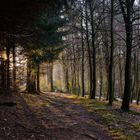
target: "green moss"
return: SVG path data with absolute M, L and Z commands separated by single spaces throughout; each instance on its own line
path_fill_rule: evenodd
M 111 135 L 112 135 L 114 139 L 125 140 L 136 140 L 135 136 L 130 132 L 135 130 L 128 130 L 127 128 L 128 126 L 133 129 L 132 127 L 134 127 L 136 131 L 140 131 L 140 124 L 133 124 L 132 126 L 130 122 L 128 122 L 127 118 L 122 118 L 122 116 L 113 112 L 113 108 L 110 106 L 108 106 L 106 102 L 96 101 L 98 100 L 92 100 L 84 97 L 80 98 L 76 96 L 72 96 L 74 97 L 72 98 L 77 100 L 74 100 L 74 103 L 83 105 L 83 106 L 87 108 L 88 111 L 92 112 L 98 116 L 102 121 L 105 126 L 107 126 L 108 130 L 110 134 Z M 139 114 L 139 113 L 132 111 L 127 112 L 130 114 Z
M 136 130 L 140 132 L 140 123 L 133 123 L 132 125 Z
M 46 107 L 50 106 L 50 103 L 48 102 L 44 102 L 40 104 L 42 107 Z
M 40 107 L 46 107 L 50 105 L 50 101 L 48 100 L 47 102 L 47 100 L 43 102 L 41 101 L 40 100 L 37 95 L 33 95 L 27 94 L 29 95 L 24 95 L 23 97 L 26 102 L 29 106 Z
M 134 115 L 140 115 L 140 112 L 137 112 L 133 110 L 129 110 L 128 113 Z

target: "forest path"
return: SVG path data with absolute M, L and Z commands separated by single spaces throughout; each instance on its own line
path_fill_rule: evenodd
M 57 93 L 48 93 L 44 94 L 36 95 L 21 94 L 16 97 L 17 106 L 11 107 L 4 107 L 0 106 L 0 119 L 1 117 L 0 126 L 0 140 L 96 140 L 94 139 L 103 140 L 109 140 L 113 139 L 109 134 L 104 126 L 100 124 L 100 119 L 94 114 L 90 112 L 80 105 L 73 102 L 77 99 L 70 99 L 68 95 L 61 94 Z

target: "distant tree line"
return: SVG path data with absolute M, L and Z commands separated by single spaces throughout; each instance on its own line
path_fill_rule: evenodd
M 103 95 L 108 101 L 111 106 L 113 103 L 114 99 L 119 98 L 123 99 L 122 106 L 122 110 L 129 110 L 129 104 L 134 98 L 139 104 L 140 96 L 140 76 L 139 78 L 140 58 L 139 50 L 140 44 L 139 40 L 140 38 L 140 5 L 139 1 L 131 0 L 90 0 L 76 0 L 69 11 L 69 17 L 70 21 L 67 27 L 71 31 L 65 38 L 65 42 L 68 46 L 63 53 L 61 60 L 64 66 L 65 79 L 66 83 L 66 90 L 69 92 L 76 93 L 83 96 L 88 92 L 91 99 L 95 99 L 98 94 L 100 99 Z M 88 86 L 88 90 L 84 88 Z
M 65 1 L 57 0 L 53 1 L 45 0 L 18 0 L 10 1 L 6 0 L 1 2 L 0 7 L 0 76 L 0 91 L 4 94 L 10 94 L 14 90 L 18 90 L 22 85 L 26 84 L 26 92 L 36 94 L 40 92 L 40 74 L 41 70 L 40 67 L 42 63 L 47 62 L 50 79 L 51 87 L 50 91 L 54 91 L 53 74 L 53 65 L 54 61 L 59 59 L 63 67 L 65 86 L 65 92 L 72 93 L 82 96 L 89 95 L 89 99 L 95 99 L 97 94 L 101 100 L 102 96 L 108 100 L 109 105 L 112 105 L 114 100 L 118 98 L 122 98 L 122 110 L 129 110 L 130 101 L 135 99 L 139 105 L 140 95 L 140 76 L 139 72 L 140 62 L 139 52 L 140 40 L 140 2 L 136 0 L 77 0 Z M 19 82 L 22 84 L 20 86 L 17 86 Z
M 11 94 L 13 90 L 17 90 L 17 80 L 18 82 L 22 79 L 26 80 L 26 88 L 27 92 L 34 93 L 39 93 L 39 78 L 40 64 L 47 61 L 49 63 L 50 63 L 57 58 L 59 53 L 62 51 L 63 47 L 61 43 L 63 33 L 60 31 L 58 31 L 64 24 L 66 21 L 65 19 L 61 19 L 61 15 L 64 9 L 64 5 L 66 6 L 68 5 L 66 1 L 56 0 L 57 1 L 39 0 L 18 0 L 10 1 L 6 0 L 0 2 L 0 59 L 1 57 L 0 64 L 0 85 L 1 93 L 6 94 Z M 21 69 L 25 69 L 25 65 L 27 69 L 21 72 Z M 24 73 L 28 73 L 25 75 Z M 26 78 L 23 77 L 26 76 Z

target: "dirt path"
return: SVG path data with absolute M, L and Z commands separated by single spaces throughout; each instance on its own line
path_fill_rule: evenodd
M 101 140 L 109 140 L 113 139 L 109 135 L 106 130 L 100 123 L 100 122 L 99 118 L 89 112 L 83 107 L 79 105 L 74 104 L 72 100 L 60 95 L 61 94 L 55 94 L 49 93 L 47 94 L 43 94 L 36 96 L 28 95 L 24 95 L 16 96 L 17 105 L 13 107 L 6 107 L 0 106 L 0 140 L 92 140 L 96 139 Z

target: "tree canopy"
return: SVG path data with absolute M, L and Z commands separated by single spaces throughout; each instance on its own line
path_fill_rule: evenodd
M 62 9 L 63 4 L 66 4 L 66 1 L 56 0 L 50 0 L 52 1 L 46 0 L 14 0 L 8 1 L 10 0 L 5 0 L 0 2 L 0 30 L 1 32 L 16 33 L 14 34 L 21 32 L 29 25 L 33 25 L 40 14 L 45 11 L 56 8 L 61 7 Z

